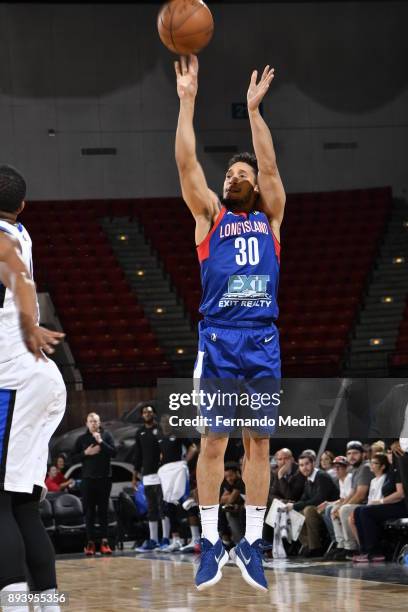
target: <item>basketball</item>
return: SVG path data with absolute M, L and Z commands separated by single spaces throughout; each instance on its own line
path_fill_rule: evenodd
M 173 0 L 164 4 L 159 13 L 157 23 L 160 39 L 167 48 L 174 53 L 181 55 L 196 54 L 209 44 L 213 34 L 214 24 L 212 15 L 210 10 L 202 0 Z

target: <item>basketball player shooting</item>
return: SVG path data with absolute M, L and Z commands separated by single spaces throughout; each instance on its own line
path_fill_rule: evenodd
M 236 155 L 229 162 L 224 182 L 221 203 L 215 193 L 209 189 L 203 170 L 197 159 L 193 118 L 198 86 L 198 59 L 191 55 L 175 63 L 180 106 L 175 151 L 183 197 L 196 221 L 195 237 L 200 264 L 203 292 L 200 310 L 204 317 L 199 326 L 199 349 L 194 377 L 202 379 L 281 379 L 278 331 L 274 323 L 278 316 L 277 298 L 280 250 L 280 227 L 284 216 L 285 194 L 277 166 L 271 133 L 258 109 L 274 78 L 274 70 L 267 65 L 258 81 L 258 73 L 253 71 L 247 95 L 248 110 L 255 154 L 244 153 Z M 269 435 L 244 428 L 243 437 L 245 452 L 243 475 L 246 488 L 246 534 L 234 550 L 233 557 L 247 583 L 264 592 L 268 587 L 262 565 L 262 531 L 270 478 L 269 453 Z M 222 578 L 221 569 L 229 559 L 217 531 L 220 487 L 224 472 L 224 457 L 229 433 L 208 431 L 202 438 L 197 474 L 202 531 L 202 553 L 195 585 L 200 591 L 215 584 Z
M 34 590 L 52 594 L 56 588 L 55 555 L 53 547 L 42 523 L 39 511 L 39 502 L 43 491 L 47 465 L 49 440 L 62 418 L 65 410 L 66 391 L 62 377 L 55 363 L 46 358 L 65 335 L 39 327 L 37 297 L 32 275 L 31 239 L 27 231 L 17 220 L 25 205 L 24 199 L 26 188 L 24 178 L 11 166 L 0 166 L 0 539 L 1 543 L 0 566 L 0 593 L 4 602 L 7 595 L 28 590 L 26 567 L 29 571 Z M 3 612 L 29 612 L 28 604 L 3 605 Z M 49 605 L 46 612 L 60 612 L 60 605 Z

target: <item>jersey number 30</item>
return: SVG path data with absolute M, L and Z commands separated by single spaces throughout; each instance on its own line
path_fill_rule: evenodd
M 248 263 L 251 265 L 256 265 L 260 262 L 258 239 L 254 237 L 250 237 L 248 240 L 242 237 L 235 239 L 235 248 L 239 251 L 236 255 L 236 263 L 241 266 L 247 265 Z

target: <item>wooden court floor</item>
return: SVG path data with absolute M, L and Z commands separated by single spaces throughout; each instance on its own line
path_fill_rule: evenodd
M 69 592 L 69 606 L 62 609 L 74 612 L 115 612 L 144 610 L 178 612 L 203 611 L 222 611 L 246 610 L 250 612 L 276 611 L 281 612 L 376 612 L 382 610 L 408 610 L 408 586 L 364 580 L 305 574 L 279 568 L 266 572 L 270 588 L 267 594 L 258 593 L 243 581 L 237 567 L 224 566 L 222 580 L 213 588 L 203 592 L 197 591 L 193 583 L 194 566 L 190 563 L 121 557 L 103 558 L 64 560 L 57 561 L 59 590 Z

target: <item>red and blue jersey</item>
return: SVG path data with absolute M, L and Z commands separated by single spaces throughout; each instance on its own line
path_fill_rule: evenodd
M 277 319 L 279 311 L 277 301 L 279 278 L 280 246 L 272 231 L 267 217 L 263 212 L 255 211 L 248 213 L 234 213 L 222 207 L 216 221 L 208 235 L 198 247 L 198 255 L 201 266 L 201 277 L 203 292 L 200 307 L 200 311 L 204 316 L 216 321 L 238 325 L 242 323 L 267 324 Z

